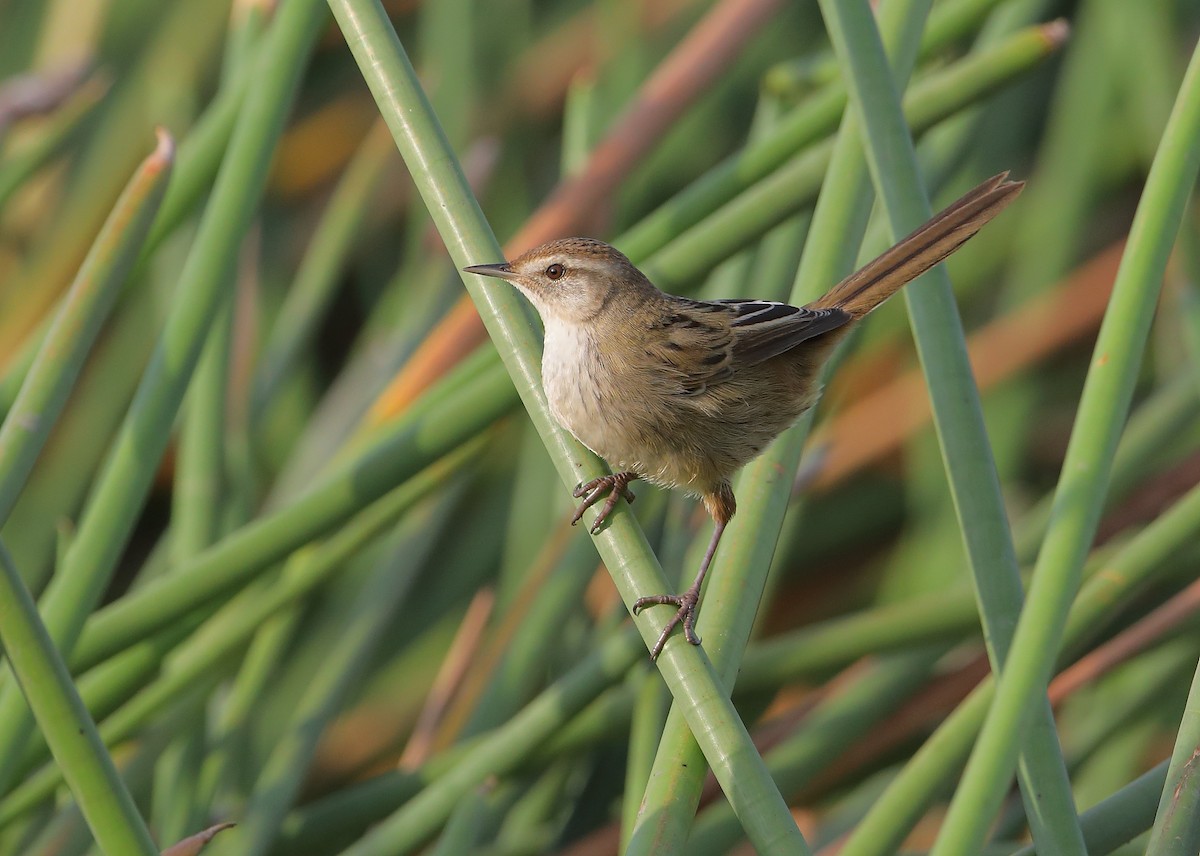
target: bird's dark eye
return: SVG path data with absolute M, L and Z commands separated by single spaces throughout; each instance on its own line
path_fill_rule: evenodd
M 565 269 L 562 264 L 555 263 L 548 266 L 545 271 L 545 275 L 552 280 L 558 280 L 564 275 Z

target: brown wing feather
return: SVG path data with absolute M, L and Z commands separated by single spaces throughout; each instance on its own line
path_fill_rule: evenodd
M 785 353 L 803 342 L 841 327 L 853 320 L 851 315 L 839 308 L 815 309 L 797 307 L 789 304 L 755 300 L 715 301 L 730 306 L 737 313 L 730 325 L 734 335 L 733 354 L 739 366 L 753 366 Z
M 670 395 L 699 396 L 709 385 L 725 381 L 732 375 L 733 353 L 733 335 L 729 325 L 734 315 L 732 311 L 718 304 L 665 295 L 669 303 L 653 328 L 664 332 L 648 336 L 641 343 L 663 392 Z
M 785 353 L 804 342 L 840 328 L 866 315 L 903 285 L 945 258 L 1000 212 L 1020 193 L 1024 183 L 1008 181 L 1005 172 L 978 185 L 884 254 L 843 280 L 824 296 L 803 307 L 750 299 L 699 301 L 663 295 L 670 302 L 658 326 L 669 334 L 664 338 L 651 337 L 653 344 L 643 343 L 644 349 L 669 393 L 697 397 L 710 386 L 730 379 L 738 368 L 750 368 Z
M 807 340 L 845 325 L 852 317 L 840 309 L 812 310 L 775 302 L 752 300 L 697 301 L 679 298 L 665 325 L 669 335 L 645 349 L 660 366 L 660 376 L 675 395 L 698 396 L 710 386 L 732 379 L 735 369 L 747 368 L 784 353 Z

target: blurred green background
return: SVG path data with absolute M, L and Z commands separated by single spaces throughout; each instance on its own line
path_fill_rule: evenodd
M 736 678 L 735 706 L 813 853 L 925 852 L 933 847 L 989 702 L 988 655 L 1003 657 L 1017 619 L 1015 567 L 1031 572 L 1044 542 L 1077 543 L 1087 562 L 1040 559 L 1066 596 L 1028 681 L 1048 687 L 1053 714 L 1031 714 L 1020 785 L 1053 782 L 1084 816 L 1052 806 L 1032 816 L 1006 768 L 981 778 L 1004 801 L 978 819 L 988 855 L 1082 836 L 1090 853 L 1196 852 L 1195 781 L 1163 760 L 1196 745 L 1185 705 L 1200 643 L 1195 577 L 1200 508 L 1200 223 L 1192 200 L 1200 135 L 1189 135 L 1187 67 L 1200 33 L 1200 7 L 1187 0 L 947 0 L 879 3 L 880 26 L 905 94 L 922 182 L 936 208 L 998 171 L 1029 183 L 1019 201 L 947 263 L 993 455 L 955 456 L 981 441 L 952 316 L 926 314 L 920 363 L 901 299 L 882 307 L 842 355 L 815 415 L 739 483 L 739 526 L 709 587 L 711 669 L 679 642 L 659 679 L 585 528 L 570 529 L 564 446 L 546 448 L 516 393 L 474 313 L 451 255 L 487 244 L 467 209 L 430 214 L 429 198 L 458 168 L 438 155 L 448 144 L 505 254 L 569 233 L 611 240 L 668 291 L 711 297 L 812 298 L 889 243 L 899 221 L 891 199 L 874 214 L 862 140 L 880 186 L 890 92 L 859 67 L 867 4 L 842 4 L 848 49 L 825 35 L 831 4 L 769 0 L 389 0 L 383 4 L 445 135 L 411 130 L 423 162 L 402 159 L 363 75 L 397 83 L 392 131 L 424 109 L 385 63 L 364 63 L 376 2 L 292 0 L 0 2 L 0 540 L 7 577 L 0 631 L 17 673 L 0 674 L 0 855 L 144 852 L 231 820 L 239 826 L 173 853 L 458 854 L 746 853 L 762 828 L 703 771 L 706 756 L 727 791 L 739 768 L 696 748 L 685 728 L 716 714 L 703 698 L 669 717 L 673 691 Z M 693 500 L 642 486 L 632 511 L 669 580 L 690 580 L 711 525 Z M 1116 296 L 1107 323 L 1126 348 L 1093 350 L 1124 252 L 1131 310 Z M 1080 406 L 1084 379 L 1118 371 L 1126 394 Z M 535 321 L 507 294 L 485 310 L 527 334 Z M 624 513 L 600 551 L 641 543 Z M 839 132 L 849 89 L 871 117 Z M 519 339 L 504 339 L 506 365 L 536 357 Z M 1073 472 L 1092 487 L 1051 500 Z M 48 638 L 25 606 L 21 583 L 38 602 Z M 1137 262 L 1153 243 L 1167 267 Z

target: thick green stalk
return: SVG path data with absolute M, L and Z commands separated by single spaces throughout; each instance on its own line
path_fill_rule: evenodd
M 233 330 L 233 301 L 230 297 L 219 311 L 203 351 L 188 396 L 178 446 L 178 463 L 172 498 L 171 552 L 173 564 L 177 566 L 209 547 L 220 536 L 222 500 L 225 490 L 226 448 L 226 423 L 230 348 Z
M 967 640 L 978 633 L 978 618 L 969 586 L 963 585 L 955 588 L 913 597 L 897 603 L 875 607 L 829 619 L 757 642 L 748 652 L 738 675 L 738 691 L 766 691 L 784 684 L 813 679 L 862 657 L 935 643 Z
M 170 550 L 174 565 L 181 564 L 211 545 L 221 534 L 221 512 L 226 488 L 229 375 L 236 297 L 231 294 L 221 303 L 205 343 L 186 402 L 178 446 L 178 466 L 173 488 Z M 245 83 L 253 72 L 251 47 L 260 43 L 266 10 L 257 6 L 233 17 L 223 62 L 223 84 L 216 103 L 205 114 L 203 121 L 204 134 L 198 134 L 190 151 L 209 154 L 208 168 L 193 169 L 193 178 L 205 173 L 215 174 L 220 162 L 216 154 L 224 151 L 237 113 L 229 108 L 216 110 L 217 104 L 240 103 Z M 179 202 L 177 195 L 170 213 L 176 220 L 192 206 Z M 155 223 L 157 236 L 168 234 L 173 225 L 165 217 Z M 228 133 L 221 133 L 225 128 L 224 114 L 229 114 Z M 166 799 L 156 799 L 154 809 L 159 810 Z
M 904 291 L 920 360 L 929 386 L 934 422 L 974 583 L 993 670 L 999 672 L 1007 661 L 1013 626 L 1020 612 L 1023 592 L 1005 507 L 949 277 L 943 268 L 932 271 L 923 282 Z M 857 6 L 823 0 L 820 4 L 855 106 L 865 130 L 868 163 L 894 238 L 910 233 L 933 213 L 920 178 L 916 155 L 873 19 L 865 2 Z M 1022 791 L 1035 838 L 1046 849 L 1061 854 L 1086 854 L 1049 704 L 1043 701 L 1031 730 L 1022 764 Z
M 385 13 L 374 0 L 329 0 L 332 9 L 455 264 L 459 267 L 502 259 L 501 251 L 471 192 Z M 695 734 L 700 735 L 705 754 L 752 840 L 762 852 L 807 853 L 805 843 L 713 669 L 702 651 L 678 639 L 669 642 L 657 664 Z M 464 282 L 565 485 L 572 486 L 591 474 L 602 472 L 602 463 L 553 423 L 541 388 L 538 368 L 539 340 L 527 309 L 510 287 L 470 275 Z M 620 508 L 603 531 L 593 538 L 627 606 L 643 593 L 666 590 L 666 579 L 631 514 Z M 667 619 L 659 610 L 647 610 L 634 620 L 648 646 L 655 641 Z
M 1152 167 L 1137 211 L 1097 343 L 1062 470 L 1047 535 L 1038 557 L 1026 607 L 1020 615 L 1010 652 L 1014 666 L 1002 672 L 994 701 L 933 852 L 938 856 L 978 850 L 1005 791 L 1028 719 L 1045 687 L 1058 652 L 1072 598 L 1103 507 L 1113 455 L 1126 418 L 1165 267 L 1200 161 L 1200 49 L 1197 45 Z
M 246 427 L 229 419 L 230 375 L 238 296 L 233 293 L 224 300 L 213 323 L 192 382 L 179 441 L 179 463 L 172 502 L 171 551 L 176 566 L 212 545 L 235 518 L 228 511 L 228 500 L 236 494 L 226 477 L 235 471 L 234 451 L 246 447 Z M 217 97 L 202 117 L 194 138 L 189 134 L 192 184 L 182 184 L 182 195 L 164 201 L 173 205 L 155 224 L 155 234 L 161 238 L 170 233 L 199 195 L 195 179 L 208 175 L 215 175 L 232 131 L 242 99 L 255 71 L 255 51 L 262 48 L 262 36 L 271 13 L 265 6 L 252 5 L 232 15 L 222 63 L 222 84 Z M 156 773 L 156 795 L 165 797 L 154 801 L 156 811 L 172 800 L 160 791 L 160 775 Z M 204 722 L 186 738 L 190 742 L 204 744 Z M 176 775 L 184 792 L 196 786 L 192 776 Z M 176 812 L 176 816 L 198 813 L 193 803 Z M 237 271 L 239 290 L 244 290 L 245 278 Z M 235 407 L 232 412 L 242 415 L 244 408 Z
M 631 839 L 638 827 L 643 795 L 647 788 L 669 711 L 669 698 L 651 671 L 635 676 L 635 699 L 630 720 L 626 765 L 625 787 L 622 799 L 620 854 L 628 853 Z

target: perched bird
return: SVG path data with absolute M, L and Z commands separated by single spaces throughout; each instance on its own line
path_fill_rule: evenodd
M 702 585 L 725 528 L 737 508 L 730 479 L 817 400 L 821 367 L 852 326 L 897 290 L 951 254 L 1011 202 L 1023 188 L 1004 173 L 985 181 L 870 263 L 844 279 L 822 297 L 802 307 L 756 299 L 693 300 L 660 292 L 618 249 L 587 237 L 557 240 L 528 251 L 511 262 L 467 267 L 466 272 L 504 279 L 519 289 L 535 307 L 544 322 L 543 385 L 552 414 L 565 429 L 610 464 L 615 472 L 578 486 L 573 496 L 583 499 L 571 523 L 608 493 L 591 531 L 595 532 L 636 479 L 686 491 L 701 498 L 716 526 L 694 583 L 682 594 L 639 597 L 632 610 L 669 603 L 678 609 L 650 653 L 656 659 L 673 629 L 681 623 L 688 642 L 699 644 L 694 625 Z

